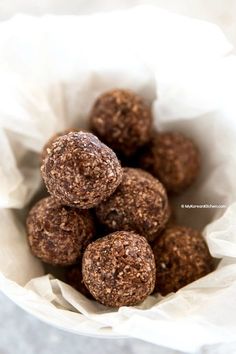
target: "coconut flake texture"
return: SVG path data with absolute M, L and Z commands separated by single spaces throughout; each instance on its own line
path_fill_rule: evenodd
M 236 108 L 235 103 L 236 81 L 236 57 L 229 54 L 232 48 L 218 28 L 214 25 L 164 12 L 154 7 L 139 7 L 130 10 L 85 16 L 47 16 L 40 18 L 17 16 L 0 24 L 0 138 L 1 148 L 0 171 L 0 287 L 12 299 L 29 312 L 52 324 L 72 332 L 111 336 L 123 335 L 138 338 L 186 352 L 195 351 L 204 344 L 235 341 L 236 323 L 235 311 L 236 283 L 236 188 L 235 180 L 236 162 Z M 217 270 L 167 297 L 150 296 L 138 307 L 123 307 L 119 311 L 109 309 L 86 298 L 71 287 L 48 275 L 44 275 L 41 263 L 31 255 L 26 241 L 24 224 L 25 206 L 38 190 L 40 183 L 38 156 L 47 140 L 55 133 L 71 127 L 85 129 L 88 115 L 95 100 L 100 94 L 115 88 L 122 88 L 134 91 L 152 105 L 155 126 L 162 130 L 177 130 L 193 139 L 199 147 L 202 158 L 202 169 L 196 184 L 175 200 L 175 208 L 179 221 L 203 232 L 212 256 L 222 258 Z M 180 208 L 185 205 L 220 204 L 227 207 L 215 209 Z

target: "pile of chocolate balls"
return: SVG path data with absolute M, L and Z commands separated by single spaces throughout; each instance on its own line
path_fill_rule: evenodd
M 33 254 L 44 262 L 55 266 L 66 267 L 66 281 L 84 295 L 107 306 L 114 307 L 137 305 L 143 301 L 151 294 L 159 293 L 164 296 L 213 271 L 213 262 L 204 239 L 198 231 L 177 224 L 173 217 L 168 198 L 174 194 L 180 193 L 190 186 L 197 177 L 200 167 L 199 151 L 191 140 L 179 132 L 162 132 L 154 131 L 151 110 L 141 97 L 128 90 L 117 89 L 105 93 L 98 97 L 90 113 L 90 132 L 82 130 L 70 129 L 54 136 L 44 147 L 41 158 L 41 171 L 43 180 L 50 195 L 38 201 L 29 212 L 26 223 L 29 244 Z

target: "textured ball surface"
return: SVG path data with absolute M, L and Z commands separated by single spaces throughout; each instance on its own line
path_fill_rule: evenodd
M 41 157 L 41 162 L 43 163 L 44 160 L 50 151 L 52 145 L 57 139 L 57 138 L 67 134 L 71 132 L 75 132 L 79 130 L 72 128 L 62 131 L 55 134 L 47 141 L 42 150 Z
M 152 119 L 150 108 L 143 100 L 142 98 L 130 91 L 126 90 L 115 89 L 100 96 L 96 101 L 91 112 L 90 120 L 92 129 L 99 138 L 118 153 L 120 153 L 126 156 L 132 155 L 137 149 L 148 141 L 151 135 Z
M 88 246 L 84 254 L 82 267 L 84 283 L 96 300 L 107 306 L 114 307 L 128 306 L 135 305 L 145 300 L 146 297 L 153 292 L 155 281 L 155 263 L 153 253 L 145 238 L 132 232 L 118 231 L 95 241 Z
M 200 167 L 200 160 L 199 151 L 191 140 L 180 133 L 174 132 L 169 132 L 165 133 L 155 133 L 152 138 L 149 144 L 148 143 L 140 154 L 139 161 L 139 166 L 153 174 L 156 177 L 165 185 L 167 191 L 175 193 L 180 193 L 193 183 L 199 173 Z
M 45 159 L 41 169 L 43 179 L 50 194 L 58 200 L 62 204 L 73 206 L 84 209 L 92 208 L 111 195 L 120 183 L 122 179 L 122 170 L 119 162 L 115 154 L 112 150 L 102 143 L 92 133 L 78 132 L 74 132 L 60 137 L 53 143 L 49 153 Z
M 30 211 L 26 222 L 29 244 L 34 255 L 46 263 L 64 266 L 76 263 L 82 256 L 82 254 L 87 245 L 91 242 L 95 233 L 95 229 L 93 219 L 89 211 L 60 205 L 50 196 L 39 201 Z
M 122 182 L 112 196 L 100 204 L 96 209 L 96 213 L 98 220 L 112 231 L 125 230 L 130 231 L 134 231 L 146 237 L 148 241 L 153 241 L 160 233 L 164 228 L 169 218 L 170 214 L 169 206 L 165 189 L 160 182 L 148 173 L 139 169 L 128 168 L 124 168 Z
M 213 270 L 213 261 L 206 244 L 201 234 L 193 229 L 181 226 L 171 226 L 166 229 L 162 235 L 155 240 L 153 248 L 156 264 L 156 283 L 155 290 L 163 295 L 166 295 L 171 292 L 175 292 L 184 286 L 204 276 Z

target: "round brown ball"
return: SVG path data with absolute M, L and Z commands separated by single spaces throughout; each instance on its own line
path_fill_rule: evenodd
M 92 130 L 100 137 L 102 141 L 112 148 L 118 153 L 127 156 L 132 155 L 135 151 L 149 140 L 151 135 L 152 117 L 150 108 L 141 97 L 132 92 L 127 90 L 116 89 L 105 93 L 98 98 L 95 103 L 91 112 L 90 118 Z
M 170 215 L 168 201 L 165 189 L 160 182 L 148 173 L 139 169 L 128 168 L 124 168 L 122 182 L 113 195 L 105 201 L 102 202 L 96 209 L 96 213 L 98 220 L 112 231 L 123 230 L 134 231 L 146 237 L 148 241 L 153 241 L 161 232 L 164 228 Z
M 140 153 L 139 160 L 139 166 L 153 174 L 156 177 L 164 184 L 168 192 L 179 193 L 181 192 L 191 185 L 198 175 L 200 168 L 200 159 L 199 152 L 192 140 L 177 132 L 166 132 L 164 133 L 155 133 L 150 141 Z
M 66 269 L 65 274 L 65 282 L 74 288 L 86 297 L 90 299 L 93 299 L 92 295 L 90 293 L 87 288 L 84 284 L 82 274 L 82 265 L 79 264 L 79 265 L 72 266 Z
M 26 223 L 29 244 L 33 254 L 47 264 L 66 266 L 76 263 L 82 256 L 82 254 L 87 245 L 92 241 L 95 233 L 95 228 L 93 218 L 89 211 L 60 205 L 51 196 L 40 200 L 30 211 Z
M 122 180 L 122 169 L 118 160 L 114 152 L 100 141 L 97 137 L 90 133 L 80 132 L 73 132 L 58 138 L 52 145 L 49 154 L 45 159 L 41 169 L 43 179 L 50 194 L 62 204 L 73 206 L 83 209 L 88 209 L 94 207 L 113 193 Z
M 70 128 L 63 131 L 57 133 L 52 136 L 46 143 L 43 147 L 41 155 L 41 162 L 42 164 L 45 158 L 50 152 L 51 147 L 53 143 L 54 142 L 55 142 L 58 137 L 65 135 L 71 132 L 75 132 L 79 130 L 72 128 Z
M 144 300 L 153 291 L 155 283 L 155 262 L 153 253 L 145 238 L 132 232 L 118 231 L 95 241 L 88 246 L 83 257 L 82 269 L 84 282 L 86 286 L 95 299 L 107 306 L 116 307 L 136 305 Z
M 167 295 L 168 293 L 175 292 L 184 286 L 204 276 L 213 270 L 213 261 L 208 249 L 207 245 L 202 236 L 199 232 L 190 228 L 182 226 L 171 226 L 166 229 L 162 235 L 155 240 L 153 248 L 156 264 L 156 282 L 155 291 L 163 295 Z

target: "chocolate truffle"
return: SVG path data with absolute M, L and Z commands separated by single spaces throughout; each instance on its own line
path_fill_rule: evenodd
M 133 232 L 118 231 L 95 241 L 88 246 L 83 257 L 82 269 L 84 282 L 86 286 L 95 299 L 107 306 L 113 307 L 128 306 L 135 305 L 145 300 L 148 295 L 152 293 L 155 283 L 155 262 L 153 253 L 145 238 Z
M 152 123 L 152 119 L 150 107 L 146 104 L 142 98 L 132 92 L 127 90 L 116 89 L 105 93 L 98 98 L 95 103 L 91 112 L 90 119 L 92 129 L 99 138 L 118 153 L 127 156 L 132 155 L 136 150 L 150 139 Z
M 127 168 L 123 168 L 123 178 L 122 182 L 113 195 L 96 207 L 96 213 L 98 220 L 112 231 L 124 230 L 129 231 L 134 231 L 146 237 L 148 241 L 154 240 L 164 228 L 170 215 L 167 197 L 165 189 L 160 182 L 148 173 L 139 169 Z
M 178 193 L 184 190 L 193 183 L 199 172 L 200 168 L 200 161 L 199 152 L 197 148 L 191 140 L 185 136 L 177 132 L 166 132 L 164 133 L 154 133 L 151 140 L 140 153 L 139 160 L 139 166 L 153 174 L 156 177 L 164 184 L 168 192 Z
M 65 276 L 65 282 L 67 283 L 89 299 L 93 299 L 92 295 L 90 293 L 87 288 L 84 284 L 82 274 L 82 267 L 79 263 L 78 265 L 72 266 L 66 269 Z
M 64 266 L 76 263 L 82 256 L 84 250 L 94 236 L 95 230 L 93 219 L 89 211 L 60 205 L 52 197 L 48 197 L 40 200 L 30 211 L 26 222 L 29 244 L 33 253 L 33 254 L 46 263 Z
M 49 154 L 45 159 L 41 169 L 43 179 L 50 194 L 62 204 L 77 207 L 83 209 L 88 209 L 94 207 L 113 193 L 122 180 L 122 170 L 119 162 L 114 152 L 104 144 L 99 141 L 97 137 L 90 133 L 80 132 L 73 132 L 60 137 L 52 144 Z
M 161 293 L 162 295 L 166 295 L 171 292 L 175 292 L 179 289 L 188 284 L 204 276 L 213 270 L 213 261 L 208 250 L 208 248 L 202 236 L 199 232 L 187 227 L 181 226 L 171 226 L 166 229 L 162 235 L 155 240 L 153 248 L 156 264 L 156 282 L 155 291 Z
M 71 132 L 74 132 L 79 131 L 73 128 L 71 128 L 63 131 L 59 132 L 55 134 L 47 141 L 42 150 L 41 157 L 41 162 L 43 162 L 43 161 L 50 151 L 50 149 L 54 141 L 59 137 L 67 134 Z

